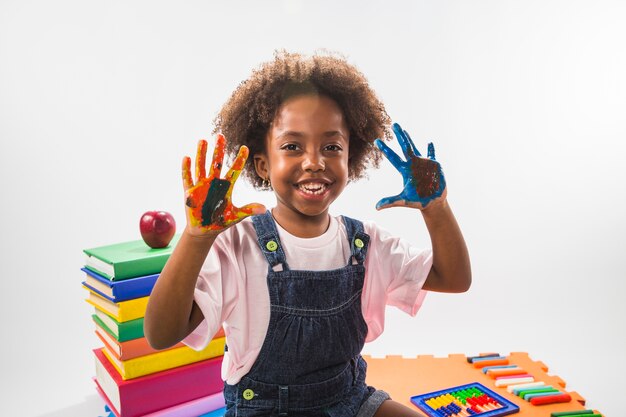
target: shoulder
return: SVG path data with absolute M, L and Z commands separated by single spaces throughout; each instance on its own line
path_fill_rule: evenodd
M 361 220 L 353 219 L 362 224 L 364 232 L 370 236 L 370 239 L 375 240 L 391 238 L 392 234 L 386 229 L 380 226 L 375 222 L 371 220 Z
M 371 220 L 366 220 L 362 222 L 364 227 L 365 232 L 371 235 L 373 234 L 378 235 L 382 234 L 389 235 L 391 234 L 386 230 L 373 221 Z
M 410 241 L 393 233 L 388 229 L 379 225 L 375 221 L 367 220 L 363 222 L 364 231 L 370 238 L 369 248 L 371 253 L 380 255 L 387 260 L 391 260 L 390 256 L 399 256 L 404 259 L 407 256 L 413 256 L 417 253 L 423 251 L 424 249 L 415 245 Z
M 381 246 L 393 246 L 395 241 L 396 241 L 400 238 L 394 236 L 387 230 L 381 227 L 375 222 L 371 220 L 360 220 L 352 218 L 348 216 L 335 216 L 340 226 L 341 234 L 344 238 L 349 238 L 348 234 L 350 233 L 346 224 L 350 222 L 356 223 L 362 225 L 362 230 L 369 238 L 369 251 L 376 251 L 385 250 Z M 356 225 L 354 225 L 352 230 L 355 231 Z

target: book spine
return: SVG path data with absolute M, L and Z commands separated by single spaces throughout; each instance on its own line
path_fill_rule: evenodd
M 181 342 L 167 349 L 163 350 L 157 350 L 152 348 L 147 341 L 146 337 L 142 337 L 142 338 L 130 340 L 121 344 L 120 360 L 125 361 L 156 353 L 177 348 L 186 346 Z
M 112 394 L 119 394 L 120 408 L 119 413 L 125 417 L 136 417 L 167 408 L 172 406 L 220 392 L 223 388 L 223 382 L 220 375 L 221 370 L 222 356 L 211 359 L 127 381 L 123 381 L 115 369 L 102 353 L 103 348 L 94 350 L 95 357 L 107 375 L 98 375 L 97 379 L 105 394 L 110 398 Z M 106 384 L 100 383 L 100 378 L 108 377 L 114 381 L 117 392 L 107 393 L 105 389 Z
M 89 290 L 89 297 L 85 300 L 96 308 L 109 316 L 119 323 L 137 319 L 144 317 L 148 302 L 149 297 L 143 297 L 115 303 L 106 298 L 101 296 L 97 293 L 90 290 L 86 287 L 83 287 Z
M 137 339 L 144 336 L 143 331 L 143 317 L 138 319 L 129 321 L 122 323 L 118 323 L 116 327 L 117 333 L 104 322 L 97 315 L 93 314 L 91 317 L 98 327 L 99 326 L 113 338 L 119 342 L 126 342 L 130 340 Z
M 160 273 L 169 258 L 170 254 L 165 254 L 127 261 L 120 262 L 113 264 L 114 272 L 114 281 L 119 281 L 142 276 Z
M 139 338 L 144 337 L 144 318 L 142 318 L 120 323 L 118 324 L 119 334 L 118 340 L 121 342 Z
M 119 322 L 124 322 L 144 317 L 145 315 L 149 297 L 143 297 L 115 303 L 119 306 L 119 311 L 118 313 L 119 319 L 116 320 Z
M 119 361 L 124 361 L 151 354 L 160 352 L 165 350 L 158 350 L 152 348 L 145 337 L 142 337 L 125 341 L 118 341 L 108 332 L 103 328 L 96 326 L 96 334 L 116 357 Z M 214 337 L 215 338 L 224 337 L 224 330 L 220 329 Z M 168 350 L 185 346 L 181 341 L 179 343 L 167 349 Z M 102 333 L 106 333 L 106 335 L 102 335 Z
M 226 411 L 226 407 L 224 405 L 224 407 L 214 410 L 205 414 L 200 415 L 199 417 L 221 417 L 225 416 Z
M 96 280 L 109 287 L 111 290 L 113 297 L 108 296 L 97 289 L 87 284 L 83 283 L 87 287 L 94 290 L 103 296 L 114 302 L 119 302 L 142 297 L 149 296 L 159 276 L 159 273 L 118 281 L 112 281 L 108 278 L 86 267 L 80 269 Z
M 165 370 L 174 368 L 223 355 L 225 343 L 225 337 L 212 340 L 206 348 L 201 351 L 196 351 L 186 346 L 179 348 L 164 351 L 140 357 L 125 361 L 121 361 L 121 365 L 117 363 L 109 357 L 110 353 L 105 350 L 103 353 L 109 358 L 124 380 L 129 380 Z
M 129 279 L 124 281 L 114 282 L 112 288 L 115 301 L 122 301 L 149 296 L 160 274 L 154 274 L 147 276 Z
M 118 342 L 124 342 L 144 337 L 143 324 L 143 318 L 138 319 L 122 323 L 119 323 L 114 320 L 117 324 L 117 333 L 101 320 L 95 313 L 92 318 L 96 324 L 105 331 Z
M 143 417 L 197 417 L 221 409 L 225 406 L 225 401 L 222 391 L 214 394 L 194 400 L 146 415 Z

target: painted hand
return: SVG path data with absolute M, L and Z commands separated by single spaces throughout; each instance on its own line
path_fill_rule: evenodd
M 196 182 L 194 186 L 191 174 L 191 160 L 188 156 L 184 157 L 182 165 L 182 174 L 186 200 L 186 207 L 188 223 L 191 230 L 206 233 L 212 231 L 221 231 L 251 215 L 264 213 L 266 209 L 263 205 L 256 203 L 249 204 L 239 208 L 232 205 L 231 197 L 234 184 L 245 164 L 249 151 L 245 145 L 241 147 L 236 158 L 224 178 L 220 178 L 224 155 L 225 139 L 223 135 L 219 134 L 216 142 L 208 178 L 205 169 L 207 146 L 207 141 L 199 140 L 195 164 Z
M 401 128 L 399 124 L 394 123 L 393 130 L 407 160 L 402 160 L 395 152 L 379 139 L 374 142 L 386 157 L 403 176 L 404 188 L 400 194 L 382 199 L 376 205 L 376 210 L 396 206 L 407 206 L 422 209 L 426 208 L 428 204 L 436 200 L 446 198 L 446 182 L 440 165 L 435 159 L 435 152 L 433 143 L 429 143 L 427 158 L 423 158 L 415 146 L 408 133 Z

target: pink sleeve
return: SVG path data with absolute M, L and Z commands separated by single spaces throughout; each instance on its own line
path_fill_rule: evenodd
M 384 331 L 385 309 L 387 305 L 394 306 L 414 317 L 422 304 L 426 293 L 422 288 L 432 265 L 432 251 L 428 249 L 420 249 L 413 246 L 407 241 L 393 236 L 385 230 L 370 222 L 365 222 L 365 230 L 370 236 L 370 243 L 365 264 L 366 268 L 366 275 L 362 300 L 363 313 L 368 326 L 367 343 L 374 340 Z
M 232 254 L 233 250 L 227 250 L 230 246 L 231 234 L 229 229 L 219 235 L 215 241 L 204 263 L 199 275 L 194 293 L 194 300 L 202 312 L 205 319 L 182 342 L 196 350 L 204 349 L 220 328 L 235 304 L 237 299 L 237 289 L 236 280 L 228 278 L 237 276 L 238 265 Z

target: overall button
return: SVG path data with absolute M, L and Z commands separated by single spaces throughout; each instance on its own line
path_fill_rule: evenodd
M 362 248 L 364 247 L 364 243 L 361 239 L 357 238 L 354 241 L 355 246 L 358 248 Z
M 271 240 L 272 241 L 267 242 L 266 247 L 269 251 L 276 251 L 278 247 L 278 245 L 275 241 Z
M 254 395 L 254 394 L 253 390 L 249 389 L 247 389 L 243 391 L 243 398 L 247 400 L 249 400 L 253 399 Z

